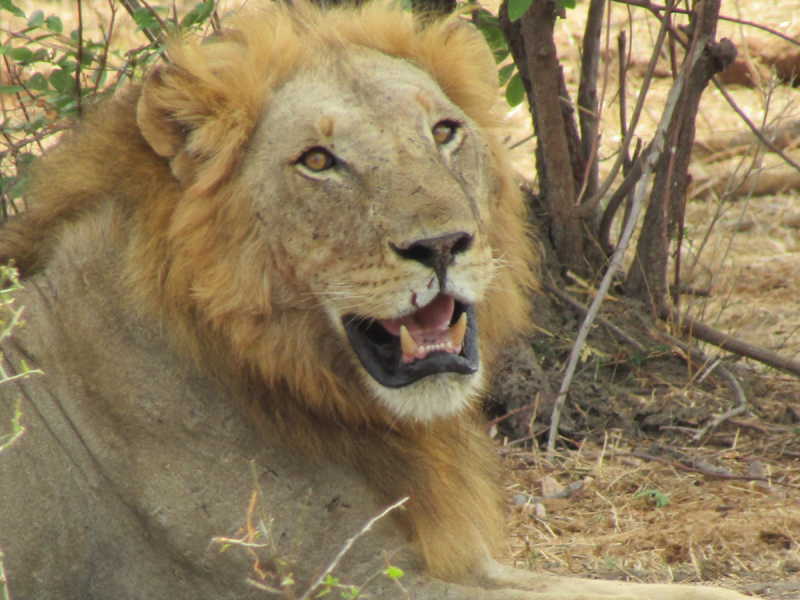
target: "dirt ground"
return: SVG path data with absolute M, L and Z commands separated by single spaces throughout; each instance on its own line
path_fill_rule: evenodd
M 567 442 L 556 460 L 547 461 L 544 452 L 553 404 L 583 314 L 544 291 L 536 302 L 537 332 L 532 341 L 512 350 L 489 402 L 490 427 L 508 467 L 507 484 L 512 529 L 507 558 L 512 563 L 554 573 L 645 581 L 693 582 L 726 586 L 768 598 L 800 598 L 800 385 L 796 378 L 702 345 L 708 356 L 721 359 L 741 384 L 748 403 L 747 411 L 694 440 L 696 430 L 738 404 L 723 380 L 686 360 L 682 351 L 658 339 L 655 332 L 665 326 L 646 321 L 614 297 L 606 300 L 603 315 L 646 348 L 644 354 L 600 324 L 595 326 L 567 402 L 560 432 Z M 719 330 L 792 357 L 800 351 L 800 297 L 798 279 L 800 241 L 795 216 L 800 209 L 797 189 L 756 197 L 723 198 L 707 189 L 722 190 L 739 163 L 769 172 L 780 168 L 781 159 L 752 151 L 720 161 L 701 156 L 693 163 L 694 191 L 687 207 L 682 280 L 710 292 L 703 298 L 683 297 L 683 310 Z M 622 28 L 633 41 L 627 91 L 629 115 L 657 32 L 657 22 L 643 9 L 613 5 L 607 83 L 603 105 L 600 173 L 608 172 L 620 140 L 616 38 Z M 751 120 L 763 126 L 780 126 L 798 119 L 798 89 L 769 80 L 769 72 L 757 86 L 729 85 L 725 88 Z M 722 1 L 722 14 L 764 24 L 795 37 L 800 31 L 798 14 L 788 3 Z M 698 141 L 713 141 L 747 129 L 718 90 L 707 90 L 698 116 Z M 581 2 L 558 26 L 559 46 L 572 99 L 576 97 L 581 41 L 587 6 Z M 655 79 L 638 130 L 646 141 L 653 133 L 672 79 Z M 720 23 L 719 37 L 730 37 L 745 55 L 749 45 L 773 43 L 770 34 L 739 24 Z M 534 138 L 513 150 L 514 163 L 523 177 L 535 185 Z M 509 144 L 525 139 L 532 131 L 526 105 L 510 112 Z M 585 305 L 592 302 L 591 286 L 574 285 L 564 290 Z M 665 54 L 658 68 L 668 76 L 670 62 Z M 798 160 L 791 143 L 786 153 Z
M 487 405 L 490 430 L 506 465 L 510 531 L 504 560 L 510 564 L 560 574 L 648 581 L 692 582 L 727 586 L 769 598 L 800 598 L 800 383 L 796 378 L 700 345 L 711 359 L 719 357 L 740 383 L 748 404 L 746 411 L 695 440 L 695 433 L 714 416 L 736 407 L 736 400 L 724 381 L 657 336 L 664 325 L 647 321 L 612 295 L 605 303 L 604 316 L 644 348 L 644 352 L 599 324 L 590 336 L 563 415 L 560 431 L 565 443 L 550 461 L 543 454 L 554 398 L 583 314 L 544 290 L 536 297 L 537 335 L 510 350 Z M 722 331 L 793 357 L 800 351 L 800 199 L 795 188 L 759 197 L 719 198 L 729 173 L 749 167 L 762 172 L 781 169 L 780 159 L 753 150 L 722 159 L 700 155 L 691 167 L 696 183 L 687 208 L 682 280 L 709 294 L 682 300 L 687 313 Z M 632 42 L 626 96 L 629 115 L 659 26 L 646 10 L 614 4 L 600 78 L 604 80 L 600 171 L 607 174 L 620 141 L 616 38 L 623 28 Z M 761 126 L 780 126 L 800 118 L 799 90 L 772 80 L 770 69 L 757 67 L 754 85 L 730 85 L 726 89 L 746 114 Z M 723 1 L 722 14 L 761 23 L 791 36 L 800 34 L 800 16 L 792 2 Z M 746 129 L 718 90 L 707 90 L 698 116 L 698 139 L 710 142 Z M 573 100 L 576 96 L 581 40 L 588 4 L 581 0 L 557 26 L 559 49 Z M 664 77 L 654 81 L 637 131 L 646 142 L 653 133 L 672 79 Z M 730 37 L 746 55 L 752 44 L 770 43 L 774 36 L 749 26 L 722 22 L 718 35 Z M 535 186 L 534 139 L 515 146 L 511 155 L 522 179 Z M 533 133 L 525 105 L 509 111 L 507 145 L 513 146 Z M 36 8 L 61 16 L 68 31 L 73 3 L 67 0 L 17 1 L 28 14 Z M 553 270 L 542 276 L 585 305 L 591 301 L 593 282 L 566 286 Z M 86 3 L 85 27 L 101 25 L 106 3 Z M 121 18 L 115 43 L 123 45 L 140 35 Z M 658 73 L 669 75 L 669 56 L 664 53 Z M 800 162 L 800 153 L 790 144 L 786 152 Z M 542 241 L 543 256 L 551 251 Z

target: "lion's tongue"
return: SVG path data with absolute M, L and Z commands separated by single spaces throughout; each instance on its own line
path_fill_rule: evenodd
M 409 363 L 425 357 L 431 351 L 442 351 L 452 353 L 460 353 L 466 329 L 466 313 L 463 314 L 457 323 L 450 327 L 450 323 L 453 317 L 455 306 L 454 298 L 444 294 L 439 294 L 434 300 L 414 313 L 401 318 L 380 321 L 381 325 L 391 334 L 399 336 L 403 353 L 403 361 Z

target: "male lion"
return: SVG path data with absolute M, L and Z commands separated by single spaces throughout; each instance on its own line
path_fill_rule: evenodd
M 386 559 L 406 572 L 400 581 L 412 598 L 564 600 L 592 599 L 733 600 L 741 595 L 723 590 L 553 578 L 503 568 L 489 558 L 502 537 L 503 509 L 494 454 L 473 413 L 494 355 L 527 322 L 532 259 L 526 231 L 524 207 L 496 134 L 497 77 L 492 55 L 476 30 L 457 17 L 423 22 L 381 5 L 323 11 L 299 1 L 291 8 L 277 4 L 241 15 L 206 43 L 174 41 L 168 60 L 143 83 L 98 109 L 39 163 L 28 210 L 0 233 L 0 258 L 15 261 L 26 281 L 16 301 L 25 306 L 27 323 L 4 348 L 7 372 L 19 372 L 23 360 L 45 372 L 3 391 L 0 423 L 8 423 L 20 393 L 26 433 L 0 456 L 0 540 L 13 599 L 237 599 L 265 597 L 245 581 L 253 565 L 247 552 L 210 543 L 215 535 L 237 536 L 257 478 L 269 527 L 264 570 L 283 574 L 265 583 L 299 596 L 369 519 L 403 496 L 409 501 L 358 540 L 334 571 L 345 582 L 360 585 L 385 568 Z M 403 598 L 398 582 L 378 574 L 365 591 L 374 598 Z

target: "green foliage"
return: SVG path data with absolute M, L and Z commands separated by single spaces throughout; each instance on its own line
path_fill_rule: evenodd
M 0 62 L 7 75 L 0 86 L 0 100 L 5 108 L 0 126 L 4 134 L 0 142 L 0 218 L 17 211 L 16 201 L 24 194 L 26 182 L 24 172 L 34 155 L 42 151 L 49 137 L 63 130 L 90 105 L 104 95 L 111 94 L 127 81 L 140 79 L 147 67 L 159 59 L 164 51 L 162 42 L 166 35 L 181 30 L 205 32 L 214 21 L 215 0 L 199 2 L 181 18 L 168 5 L 139 9 L 132 17 L 112 6 L 107 12 L 101 31 L 92 33 L 77 28 L 65 32 L 66 15 L 47 14 L 40 9 L 28 15 L 11 0 L 0 0 L 0 20 L 12 23 L 0 35 Z M 139 46 L 116 48 L 114 37 L 119 21 L 132 18 L 143 35 Z
M 634 495 L 635 498 L 647 498 L 653 501 L 653 502 L 657 508 L 663 508 L 669 504 L 669 498 L 664 492 L 656 488 L 657 489 L 647 489 L 639 492 Z
M 499 65 L 507 59 L 510 54 L 507 41 L 498 22 L 498 18 L 481 7 L 475 11 L 473 20 L 484 36 L 495 57 L 496 61 Z M 512 62 L 498 67 L 499 86 L 507 85 L 506 92 L 506 98 L 511 108 L 518 105 L 525 99 L 525 90 L 515 64 Z
M 0 265 L 0 342 L 10 337 L 15 328 L 20 325 L 23 309 L 14 307 L 13 292 L 20 289 L 17 271 L 13 266 Z M 21 397 L 16 404 L 7 433 L 1 433 L 6 429 L 5 424 L 0 424 L 0 452 L 9 447 L 24 434 L 25 429 L 21 422 Z M 41 372 L 29 368 L 24 359 L 21 363 L 21 373 L 8 374 L 0 361 L 0 385 L 18 379 L 22 379 Z

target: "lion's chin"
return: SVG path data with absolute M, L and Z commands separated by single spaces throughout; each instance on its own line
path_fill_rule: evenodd
M 478 373 L 479 365 L 478 332 L 475 307 L 460 302 L 445 294 L 439 294 L 432 302 L 413 313 L 404 317 L 382 321 L 355 315 L 346 315 L 343 319 L 343 325 L 352 347 L 362 366 L 375 382 L 386 388 L 404 388 L 425 378 L 452 374 L 470 377 Z
M 377 400 L 399 420 L 421 423 L 429 423 L 442 419 L 446 419 L 462 413 L 472 405 L 483 390 L 483 370 L 479 368 L 476 373 L 469 375 L 447 373 L 426 377 L 402 388 L 388 388 L 380 385 L 371 377 L 365 374 L 368 386 Z

